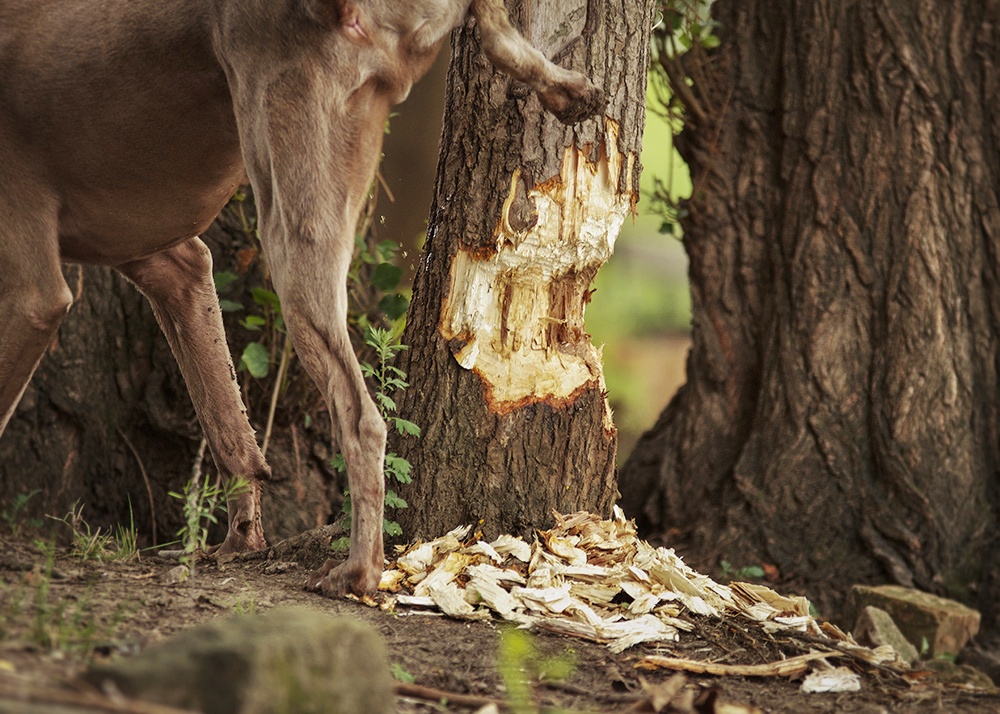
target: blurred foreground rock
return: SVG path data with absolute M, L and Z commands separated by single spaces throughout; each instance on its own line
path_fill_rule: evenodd
M 262 714 L 276 712 L 334 712 L 340 714 L 379 714 L 394 711 L 393 685 L 383 645 L 376 633 L 359 622 L 301 608 L 285 608 L 258 615 L 233 617 L 187 630 L 133 658 L 89 670 L 83 678 L 108 693 L 116 690 L 127 697 L 214 714 Z

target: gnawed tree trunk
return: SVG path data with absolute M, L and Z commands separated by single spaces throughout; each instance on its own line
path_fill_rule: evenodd
M 810 586 L 810 596 L 832 607 L 837 589 L 856 581 L 893 581 L 976 601 L 987 610 L 987 627 L 997 626 L 997 471 L 1000 458 L 997 363 L 1000 332 L 1000 120 L 995 110 L 1000 100 L 1000 2 L 885 3 L 868 0 L 789 2 L 717 0 L 722 45 L 706 64 L 673 67 L 697 76 L 679 147 L 692 168 L 694 195 L 684 227 L 694 302 L 693 339 L 686 384 L 622 468 L 623 503 L 647 533 L 664 533 L 696 560 L 776 564 L 783 575 Z
M 467 26 L 454 37 L 441 156 L 426 246 L 415 278 L 414 297 L 403 342 L 410 346 L 402 361 L 413 385 L 400 399 L 401 412 L 424 428 L 417 441 L 397 440 L 392 446 L 413 463 L 416 480 L 404 493 L 410 507 L 396 514 L 408 538 L 439 533 L 463 523 L 473 523 L 487 532 L 520 532 L 549 523 L 553 509 L 608 512 L 617 496 L 615 477 L 616 434 L 605 395 L 600 357 L 585 334 L 583 315 L 593 277 L 609 256 L 617 233 L 637 198 L 651 4 L 608 0 L 548 0 L 513 4 L 513 20 L 541 52 L 590 76 L 610 97 L 606 117 L 567 128 L 543 111 L 528 90 L 492 70 L 479 49 L 476 31 Z

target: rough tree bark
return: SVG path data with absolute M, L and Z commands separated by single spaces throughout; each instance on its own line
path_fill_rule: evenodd
M 426 246 L 415 277 L 414 297 L 403 342 L 411 347 L 401 363 L 414 385 L 399 399 L 401 412 L 424 428 L 421 439 L 391 444 L 414 465 L 415 481 L 403 494 L 410 507 L 396 514 L 408 537 L 437 534 L 465 522 L 489 532 L 523 532 L 550 522 L 553 509 L 609 512 L 617 495 L 615 477 L 615 433 L 605 395 L 599 355 L 584 331 L 583 314 L 593 277 L 611 252 L 617 232 L 637 198 L 651 3 L 619 0 L 542 0 L 511 3 L 513 21 L 544 54 L 587 74 L 609 95 L 608 117 L 565 128 L 543 110 L 526 89 L 492 70 L 479 49 L 476 30 L 467 26 L 454 36 L 441 153 Z
M 679 147 L 692 169 L 694 193 L 684 227 L 694 305 L 693 340 L 687 383 L 624 464 L 621 477 L 625 513 L 638 517 L 645 532 L 664 534 L 696 560 L 776 563 L 783 575 L 810 586 L 810 595 L 833 608 L 835 587 L 858 581 L 895 581 L 975 601 L 986 610 L 985 625 L 995 630 L 1000 582 L 994 567 L 997 558 L 998 358 L 1000 331 L 1000 119 L 995 111 L 1000 99 L 1000 2 L 887 3 L 875 0 L 720 0 L 714 5 L 723 45 L 709 57 L 670 67 L 695 77 Z

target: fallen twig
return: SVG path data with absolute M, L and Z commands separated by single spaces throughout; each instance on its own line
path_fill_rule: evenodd
M 395 695 L 426 701 L 438 702 L 444 700 L 452 705 L 470 708 L 480 708 L 492 704 L 496 706 L 500 711 L 508 711 L 510 707 L 506 701 L 484 696 L 456 693 L 416 684 L 404 683 L 395 683 Z
M 721 676 L 746 676 L 757 677 L 780 676 L 794 676 L 807 671 L 809 662 L 819 659 L 845 656 L 840 653 L 831 651 L 814 652 L 771 663 L 748 665 L 731 665 L 679 658 L 673 658 L 654 655 L 647 656 L 634 665 L 638 668 L 649 669 L 666 669 Z

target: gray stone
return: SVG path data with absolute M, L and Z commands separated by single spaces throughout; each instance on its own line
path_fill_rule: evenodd
M 981 617 L 978 612 L 955 601 L 910 588 L 889 585 L 874 587 L 855 585 L 848 596 L 848 621 L 852 623 L 866 606 L 874 606 L 887 612 L 905 637 L 919 649 L 922 657 L 931 658 L 943 655 L 957 655 L 968 642 L 978 631 Z M 923 644 L 926 640 L 927 652 L 923 651 Z
M 917 649 L 901 632 L 888 612 L 873 606 L 866 606 L 858 615 L 852 634 L 859 643 L 874 647 L 889 645 L 897 652 L 904 661 L 911 664 L 919 659 L 919 653 Z
M 382 642 L 375 632 L 361 623 L 302 608 L 277 609 L 262 615 L 232 617 L 193 628 L 157 645 L 135 657 L 111 665 L 92 668 L 83 678 L 106 690 L 116 688 L 128 697 L 216 714 L 388 714 L 394 707 L 393 684 Z

